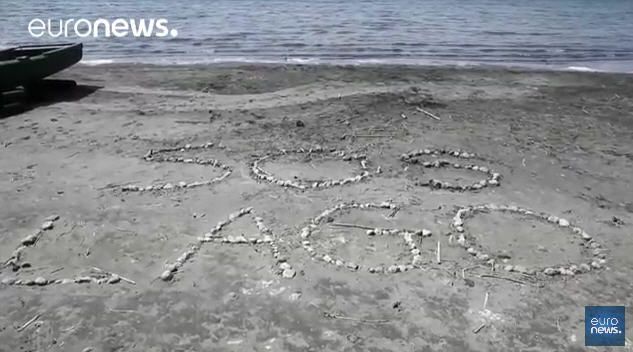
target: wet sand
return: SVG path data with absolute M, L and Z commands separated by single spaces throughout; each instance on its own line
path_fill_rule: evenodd
M 78 66 L 60 76 L 78 81 L 78 94 L 0 120 L 0 197 L 0 258 L 4 264 L 21 248 L 18 258 L 0 270 L 0 351 L 584 351 L 584 305 L 632 305 L 633 247 L 633 75 L 410 67 L 248 66 L 166 66 L 114 65 L 92 67 Z M 431 237 L 414 235 L 420 259 L 410 268 L 411 248 L 401 235 L 367 235 L 368 228 L 430 230 Z M 500 174 L 499 184 L 461 191 L 424 186 L 431 178 L 457 185 L 471 185 L 489 177 L 493 171 Z M 459 208 L 483 204 L 518 206 L 504 211 L 486 210 L 466 217 L 460 230 L 453 220 Z M 301 231 L 326 209 L 352 203 L 393 204 L 396 209 L 351 207 L 334 212 L 315 222 L 308 239 Z M 473 158 L 425 154 L 404 162 L 400 155 L 425 148 L 467 151 Z M 304 190 L 254 177 L 253 164 L 257 159 L 264 176 L 309 186 Z M 235 218 L 215 233 L 211 230 L 239 210 L 251 207 L 253 212 Z M 159 277 L 187 251 L 192 252 L 165 281 Z M 548 221 L 525 213 L 525 209 L 567 220 Z M 338 185 L 327 180 L 353 178 L 366 172 L 368 177 Z M 446 159 L 452 163 L 436 169 L 423 163 Z M 453 163 L 476 165 L 491 172 L 453 167 Z M 546 275 L 544 270 L 564 267 L 563 274 Z M 336 264 L 335 258 L 358 265 L 358 269 Z M 37 238 L 20 247 L 22 240 L 35 233 Z M 579 269 L 573 276 L 565 271 L 574 265 Z M 384 267 L 384 273 L 369 273 L 375 267 Z M 323 262 L 323 254 L 333 258 L 333 263 Z M 325 152 L 308 152 L 321 145 Z M 256 243 L 241 243 L 241 236 Z M 442 250 L 437 262 L 437 242 Z M 582 230 L 593 239 L 581 238 Z

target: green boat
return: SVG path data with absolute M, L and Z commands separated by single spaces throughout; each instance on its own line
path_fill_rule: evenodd
M 81 60 L 83 53 L 83 46 L 80 42 L 75 44 L 34 45 L 28 46 L 22 46 L 0 51 L 0 92 L 12 90 L 19 86 L 26 87 L 36 84 L 45 78 L 69 67 L 75 64 Z

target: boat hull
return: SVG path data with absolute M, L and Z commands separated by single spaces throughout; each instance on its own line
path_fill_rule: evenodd
M 12 89 L 19 86 L 27 86 L 35 83 L 47 77 L 63 70 L 75 64 L 80 61 L 83 55 L 83 46 L 80 42 L 76 44 L 23 46 L 0 51 L 0 91 L 4 91 Z

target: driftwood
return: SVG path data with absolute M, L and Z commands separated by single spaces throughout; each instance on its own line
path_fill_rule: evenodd
M 389 321 L 391 320 L 381 319 L 374 320 L 370 319 L 366 319 L 343 316 L 335 313 L 328 312 L 324 312 L 323 314 L 326 318 L 335 319 L 347 320 L 360 322 L 364 323 L 383 324 L 391 322 Z
M 19 332 L 20 332 L 27 328 L 29 326 L 38 319 L 39 319 L 40 315 L 41 314 L 37 314 L 23 325 L 16 330 Z
M 368 230 L 373 230 L 376 228 L 367 226 L 354 224 L 342 223 L 332 223 L 329 225 L 334 226 L 345 227 L 352 228 L 356 228 Z
M 479 278 L 493 278 L 505 280 L 509 281 L 523 285 L 526 285 L 526 282 L 519 280 L 507 277 L 498 276 L 496 275 L 484 274 L 479 276 L 481 277 Z
M 428 116 L 436 120 L 442 120 L 439 117 L 419 107 L 416 107 L 416 110 L 423 113 Z
M 488 326 L 484 323 L 482 324 L 474 329 L 473 328 L 473 333 L 477 334 L 478 333 L 485 327 Z

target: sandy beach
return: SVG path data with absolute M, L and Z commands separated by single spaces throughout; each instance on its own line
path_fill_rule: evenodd
M 0 119 L 0 234 L 0 351 L 584 351 L 584 307 L 588 305 L 633 305 L 633 75 L 500 69 L 391 66 L 342 67 L 285 65 L 165 66 L 122 65 L 76 66 L 57 77 L 77 81 L 78 87 L 21 114 Z

